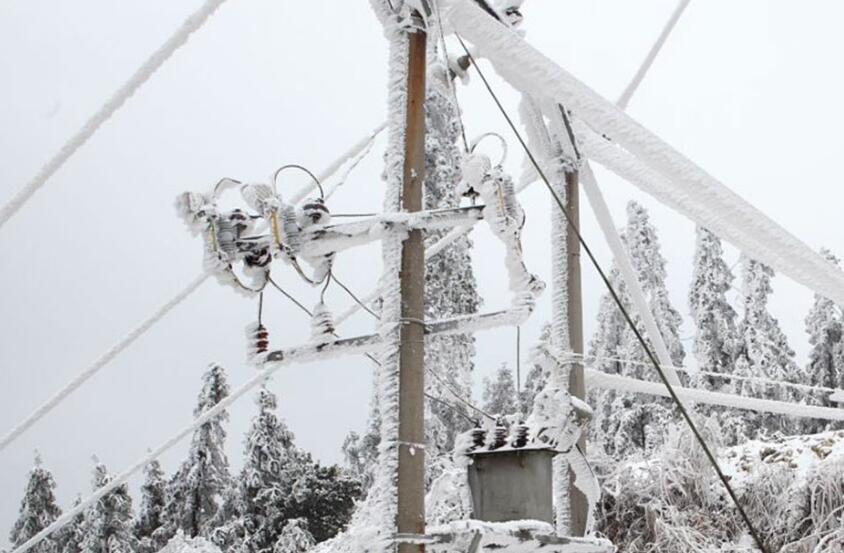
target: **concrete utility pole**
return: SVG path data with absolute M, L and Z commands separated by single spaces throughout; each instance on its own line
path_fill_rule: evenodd
M 424 243 L 421 230 L 414 230 L 403 243 L 401 265 L 401 318 L 399 365 L 399 444 L 397 530 L 399 534 L 423 535 L 425 531 L 425 450 L 423 445 L 425 441 L 424 416 L 424 324 L 425 312 L 424 295 L 425 273 Z M 426 33 L 420 30 L 424 22 L 418 13 L 413 13 L 419 27 L 408 35 L 409 51 L 406 120 L 405 154 L 402 195 L 402 209 L 408 212 L 420 211 L 423 206 L 423 188 L 425 168 L 425 107 L 427 62 L 426 58 L 427 40 Z M 399 543 L 399 553 L 423 553 L 425 549 L 421 544 Z
M 569 336 L 571 350 L 576 354 L 584 354 L 581 266 L 580 262 L 581 250 L 580 243 L 576 235 L 570 228 L 566 236 L 568 258 L 567 271 L 568 304 L 567 309 Z M 588 511 L 588 501 L 584 494 L 574 486 L 574 473 L 570 471 L 569 497 L 571 532 L 572 536 L 585 536 Z M 575 170 L 565 172 L 567 209 L 574 227 L 580 230 L 579 173 Z M 570 368 L 569 379 L 569 390 L 572 395 L 585 401 L 586 394 L 584 369 L 579 357 L 575 359 Z M 585 455 L 586 449 L 586 435 L 581 435 L 578 444 Z

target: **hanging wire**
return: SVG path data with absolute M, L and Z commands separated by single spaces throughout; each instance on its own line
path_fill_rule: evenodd
M 566 220 L 569 230 L 574 233 L 618 308 L 657 372 L 659 377 L 705 454 L 735 506 L 757 545 L 763 553 L 768 553 L 767 547 L 750 519 L 705 439 L 699 430 L 665 374 L 660 364 L 623 303 L 597 259 L 583 237 L 578 227 L 572 220 L 566 207 L 545 174 L 533 153 L 488 81 L 460 35 L 454 33 L 482 81 L 487 91 L 514 134 L 551 195 L 554 201 Z M 562 114 L 567 117 L 564 109 Z
M 500 134 L 493 132 L 487 132 L 474 139 L 471 144 L 469 150 L 469 152 L 473 154 L 478 145 L 482 142 L 484 138 L 493 137 L 498 139 L 502 148 L 501 159 L 493 166 L 503 166 L 503 165 L 507 158 L 508 152 L 508 146 L 506 141 Z
M 469 401 L 462 397 L 462 395 L 456 392 L 451 385 L 444 380 L 432 367 L 427 366 L 426 371 L 438 381 L 443 387 L 447 391 L 456 399 L 465 405 L 470 409 L 476 412 L 490 420 L 494 421 L 497 419 L 482 409 L 476 406 Z
M 358 218 L 371 217 L 375 217 L 379 215 L 378 213 L 338 213 L 340 214 L 331 213 L 331 218 Z
M 286 291 L 271 278 L 268 276 L 268 282 L 301 310 L 313 318 L 313 312 L 298 300 Z M 378 366 L 382 366 L 380 362 L 376 357 L 369 353 L 364 353 L 365 356 Z M 332 335 L 339 339 L 340 337 L 336 332 L 332 332 Z
M 325 302 L 325 295 L 328 288 L 332 279 L 332 271 L 333 270 L 329 269 L 325 279 L 324 280 L 325 283 L 321 291 L 320 298 L 320 302 L 324 304 Z
M 354 293 L 342 282 L 333 273 L 330 273 L 330 278 L 342 288 L 359 306 L 373 316 L 376 320 L 380 320 L 380 316 L 376 313 L 370 308 Z
M 452 410 L 475 426 L 480 426 L 480 421 L 471 417 L 464 411 L 452 403 L 446 401 L 440 398 L 438 398 L 424 391 L 424 396 L 431 401 L 438 403 Z
M 289 169 L 297 169 L 302 171 L 309 175 L 317 186 L 319 190 L 321 199 L 324 200 L 325 196 L 324 190 L 318 178 L 308 169 L 298 164 L 289 164 L 283 166 L 276 170 L 273 176 L 273 189 L 276 194 L 278 193 L 277 186 L 277 179 L 279 174 L 283 171 Z
M 437 0 L 432 0 L 434 14 L 437 20 L 437 25 L 442 43 L 443 53 L 445 60 L 446 72 L 446 76 L 457 113 L 461 136 L 464 148 L 464 152 L 469 152 L 469 146 L 465 125 L 457 94 L 456 86 L 449 67 L 449 55 L 447 46 L 439 7 Z
M 375 142 L 376 135 L 373 135 L 364 150 L 359 154 L 355 158 L 346 169 L 339 179 L 326 194 L 324 199 L 330 199 L 333 194 L 337 192 L 339 188 L 343 186 L 350 175 L 369 154 L 372 150 Z

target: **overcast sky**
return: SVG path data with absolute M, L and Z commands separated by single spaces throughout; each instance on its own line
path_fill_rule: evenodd
M 259 181 L 285 163 L 299 163 L 318 171 L 385 118 L 386 42 L 367 1 L 229 1 L 79 153 L 0 232 L 0 434 L 4 432 L 200 273 L 202 240 L 189 236 L 171 206 L 179 191 L 205 190 L 222 176 Z M 840 72 L 844 4 L 830 0 L 804 3 L 775 0 L 694 0 L 631 105 L 630 113 L 814 248 L 825 245 L 843 254 L 840 127 L 844 126 L 844 80 Z M 189 422 L 203 371 L 214 360 L 227 367 L 233 387 L 253 374 L 244 361 L 244 327 L 254 320 L 254 303 L 211 281 L 0 457 L 0 546 L 13 522 L 35 448 L 56 476 L 60 501 L 66 508 L 77 493 L 88 494 L 94 452 L 116 473 Z M 0 6 L 0 203 L 17 191 L 200 1 L 4 0 Z M 529 0 L 525 5 L 527 39 L 598 92 L 615 100 L 676 5 L 675 0 Z M 363 357 L 287 368 L 272 380 L 282 413 L 301 445 L 326 462 L 338 462 L 344 435 L 364 427 L 370 398 L 371 366 Z M 627 200 L 638 199 L 651 210 L 667 260 L 671 298 L 686 317 L 694 225 L 603 170 L 597 174 L 620 225 Z M 380 143 L 329 204 L 335 212 L 378 211 L 382 196 Z M 528 266 L 548 281 L 549 200 L 536 186 L 522 196 L 528 217 L 524 240 Z M 812 298 L 811 291 L 778 277 L 772 305 L 802 363 L 808 352 L 802 322 Z M 487 310 L 506 304 L 500 247 L 480 225 L 475 232 L 475 268 Z M 476 78 L 459 91 L 470 136 L 493 130 L 512 138 Z M 361 295 L 370 292 L 379 273 L 379 251 L 377 245 L 341 254 L 336 273 Z M 269 294 L 266 306 L 274 342 L 290 346 L 308 338 L 308 320 L 281 297 Z M 477 381 L 516 355 L 513 329 L 478 334 Z M 255 406 L 245 398 L 230 412 L 228 451 L 234 469 L 241 465 L 242 437 Z M 587 337 L 591 332 L 600 289 L 592 270 L 584 266 Z M 308 305 L 319 296 L 281 266 L 275 276 Z M 591 214 L 584 212 L 584 233 L 605 263 L 611 261 Z M 547 294 L 527 326 L 523 357 L 548 315 Z M 364 312 L 340 328 L 344 336 L 367 332 L 373 323 Z M 494 78 L 505 103 L 515 115 L 519 95 Z M 350 299 L 333 289 L 328 300 L 336 314 L 347 308 Z M 184 453 L 185 443 L 162 460 L 170 472 Z M 522 161 L 513 142 L 508 163 L 515 171 Z M 292 178 L 283 193 L 296 188 Z

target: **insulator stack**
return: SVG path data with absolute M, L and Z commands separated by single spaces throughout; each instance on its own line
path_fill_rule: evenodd
M 473 429 L 471 434 L 472 440 L 473 449 L 477 449 L 482 447 L 485 445 L 487 432 L 484 428 L 480 427 Z
M 513 439 L 512 446 L 515 448 L 523 448 L 528 443 L 529 437 L 529 428 L 525 423 L 520 423 L 514 428 L 513 435 Z
M 269 348 L 269 334 L 267 329 L 262 323 L 257 323 L 247 327 L 247 338 L 249 351 L 248 352 L 250 358 L 267 352 Z
M 215 228 L 216 243 L 218 251 L 223 252 L 228 259 L 234 258 L 237 252 L 237 247 L 236 243 L 237 235 L 237 230 L 235 224 L 230 220 L 221 218 L 217 218 L 214 222 Z
M 332 314 L 329 310 L 325 303 L 321 302 L 314 307 L 311 323 L 311 339 L 315 342 L 322 343 L 335 340 L 334 331 L 335 333 L 335 327 Z
M 324 225 L 329 223 L 331 219 L 330 213 L 322 198 L 315 198 L 307 201 L 302 207 L 302 218 L 299 225 L 303 228 L 313 225 Z
M 493 431 L 493 437 L 491 445 L 490 443 L 488 449 L 491 450 L 499 449 L 507 445 L 508 429 L 503 422 L 500 421 L 496 423 L 496 426 Z

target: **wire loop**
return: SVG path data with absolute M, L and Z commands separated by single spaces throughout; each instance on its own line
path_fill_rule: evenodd
M 298 169 L 308 174 L 317 186 L 320 192 L 320 199 L 325 200 L 325 195 L 324 190 L 322 185 L 318 178 L 308 169 L 298 164 L 288 164 L 277 169 L 273 175 L 273 189 L 276 194 L 278 193 L 277 186 L 277 179 L 279 174 L 283 171 L 289 169 Z
M 469 150 L 470 153 L 474 153 L 475 149 L 485 138 L 494 137 L 498 139 L 502 148 L 502 152 L 501 159 L 494 166 L 502 166 L 505 161 L 506 161 L 508 153 L 508 148 L 506 140 L 500 135 L 494 132 L 487 132 L 474 139 L 471 144 Z

